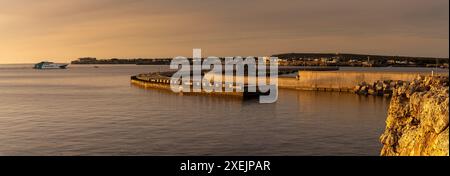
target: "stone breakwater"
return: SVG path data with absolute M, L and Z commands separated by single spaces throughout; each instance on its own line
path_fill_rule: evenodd
M 281 76 L 278 80 L 279 88 L 283 88 L 301 90 L 328 91 L 350 92 L 354 92 L 356 86 L 364 82 L 368 85 L 373 85 L 372 83 L 382 82 L 385 80 L 399 80 L 412 82 L 418 75 L 431 75 L 431 72 L 424 72 L 420 71 L 416 72 L 392 72 L 364 71 L 304 71 L 300 70 L 296 78 L 286 78 Z M 440 72 L 434 74 L 437 75 L 448 76 L 448 72 Z M 393 88 L 391 85 L 388 90 Z M 369 91 L 367 88 L 367 93 Z M 365 93 L 365 90 L 362 92 Z
M 411 83 L 408 81 L 396 80 L 398 81 L 388 80 L 382 80 L 384 81 L 379 80 L 371 84 L 369 84 L 363 81 L 356 86 L 355 87 L 352 92 L 353 92 L 360 95 L 364 95 L 383 96 L 390 96 L 393 94 L 393 90 L 401 87 L 406 84 L 407 85 Z
M 392 97 L 388 113 L 385 132 L 381 135 L 380 140 L 383 145 L 381 152 L 381 156 L 449 156 L 449 76 L 438 76 L 430 77 L 419 77 L 408 84 L 404 84 L 393 90 Z

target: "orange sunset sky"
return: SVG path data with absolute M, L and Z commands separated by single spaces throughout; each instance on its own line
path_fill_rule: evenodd
M 225 1 L 211 0 L 59 0 L 0 0 L 0 63 L 32 63 L 44 60 L 67 62 L 86 56 L 101 58 L 148 58 L 157 57 L 192 56 L 192 48 L 202 48 L 204 56 L 227 56 L 246 55 L 260 56 L 288 52 L 340 52 L 370 54 L 447 57 L 449 52 L 449 0 L 301 0 L 253 1 L 229 0 Z

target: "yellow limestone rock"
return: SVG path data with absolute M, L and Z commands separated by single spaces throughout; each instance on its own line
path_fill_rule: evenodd
M 408 84 L 394 90 L 390 105 L 386 122 L 386 127 L 385 132 L 381 135 L 380 140 L 383 145 L 381 152 L 381 156 L 449 156 L 449 78 L 444 76 L 426 77 L 420 77 Z

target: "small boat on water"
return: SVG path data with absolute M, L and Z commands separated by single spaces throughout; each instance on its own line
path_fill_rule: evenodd
M 69 64 L 64 64 L 56 63 L 45 61 L 38 63 L 34 65 L 34 69 L 66 69 Z

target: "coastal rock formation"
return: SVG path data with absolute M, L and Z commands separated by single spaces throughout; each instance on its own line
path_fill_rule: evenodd
M 388 113 L 385 132 L 381 135 L 380 139 L 383 146 L 381 153 L 382 156 L 449 156 L 449 78 L 444 76 L 440 77 L 419 77 L 416 80 L 395 89 L 393 93 Z

